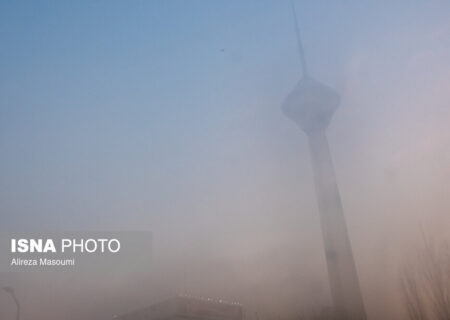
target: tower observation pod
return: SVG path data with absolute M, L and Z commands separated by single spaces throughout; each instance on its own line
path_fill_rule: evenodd
M 300 126 L 307 136 L 308 140 L 313 172 L 316 195 L 317 199 L 330 287 L 334 311 L 337 319 L 356 320 L 366 319 L 363 301 L 360 289 L 357 273 L 342 206 L 333 166 L 326 134 L 326 130 L 340 102 L 340 96 L 329 87 L 321 83 L 309 76 L 306 66 L 306 61 L 299 34 L 298 25 L 293 4 L 291 1 L 294 17 L 295 27 L 302 68 L 302 77 L 296 86 L 286 99 L 282 107 L 284 114 Z

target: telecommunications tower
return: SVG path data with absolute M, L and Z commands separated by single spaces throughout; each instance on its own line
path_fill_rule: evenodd
M 282 106 L 282 110 L 286 116 L 296 122 L 307 135 L 313 171 L 315 188 L 319 212 L 329 279 L 334 311 L 338 319 L 353 320 L 364 320 L 366 317 L 356 269 L 348 234 L 344 215 L 329 148 L 326 131 L 332 117 L 340 102 L 340 96 L 329 87 L 312 78 L 308 73 L 305 54 L 302 45 L 294 6 L 291 1 L 294 17 L 295 27 L 302 70 L 302 76 L 295 88 L 288 96 Z

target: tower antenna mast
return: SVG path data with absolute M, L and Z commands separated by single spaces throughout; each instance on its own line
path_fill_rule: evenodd
M 297 18 L 294 1 L 292 0 L 290 1 L 294 20 L 295 29 L 296 37 L 298 48 L 299 55 L 302 69 L 302 77 L 304 78 L 308 77 L 308 71 L 307 67 L 305 54 L 300 35 L 300 31 Z

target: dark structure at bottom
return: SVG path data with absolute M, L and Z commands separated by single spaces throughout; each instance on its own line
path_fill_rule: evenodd
M 234 303 L 230 303 L 209 299 L 197 298 L 185 296 L 179 296 L 153 305 L 118 317 L 115 319 L 126 320 L 146 320 L 150 319 L 155 320 L 180 320 L 184 319 L 197 320 L 243 320 L 243 310 L 241 305 Z

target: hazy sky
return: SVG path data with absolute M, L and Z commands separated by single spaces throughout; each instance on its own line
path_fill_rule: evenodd
M 288 1 L 202 1 L 81 1 L 1 2 L 0 7 L 0 230 L 150 230 L 154 233 L 155 281 L 152 296 L 188 288 L 192 293 L 239 298 L 256 310 L 276 295 L 279 299 L 267 309 L 279 310 L 300 304 L 321 306 L 329 303 L 327 281 L 308 150 L 304 134 L 281 113 L 280 105 L 301 76 L 290 7 Z M 295 1 L 311 75 L 338 90 L 343 101 L 328 130 L 328 134 L 366 305 L 373 315 L 392 301 L 386 296 L 394 291 L 397 267 L 422 227 L 430 233 L 443 236 L 450 227 L 448 185 L 450 174 L 450 1 Z M 27 282 L 5 276 L 0 285 L 15 281 L 26 291 Z M 34 314 L 52 316 L 28 302 Z M 11 305 L 6 296 L 0 294 L 0 305 Z M 129 310 L 135 307 L 132 301 L 124 301 Z

